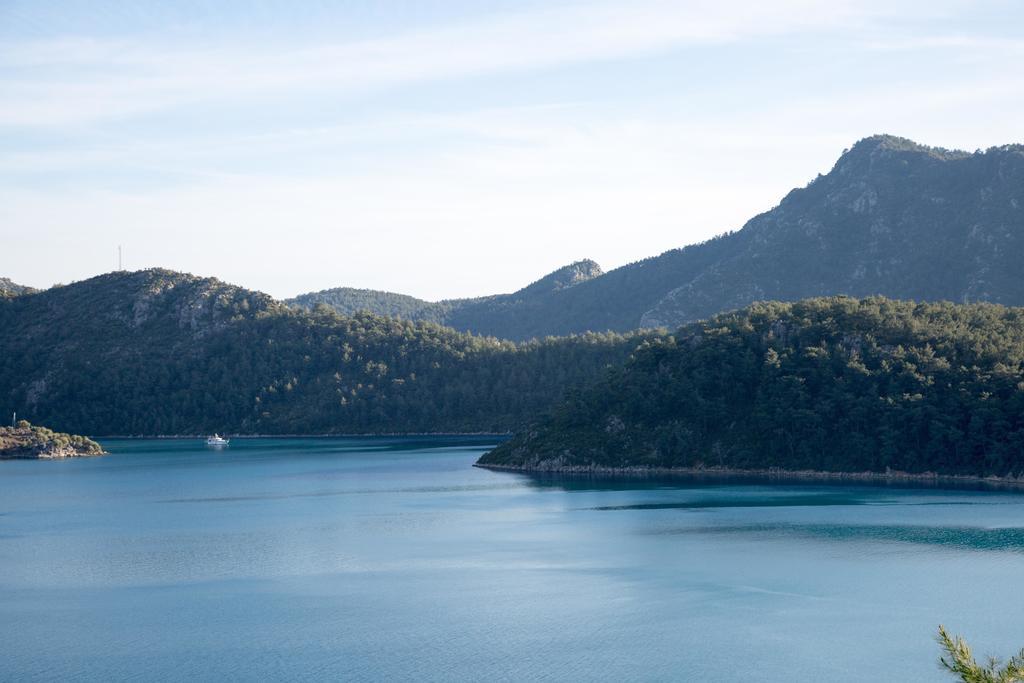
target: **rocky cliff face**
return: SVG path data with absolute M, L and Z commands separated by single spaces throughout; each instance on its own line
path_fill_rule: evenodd
M 133 328 L 174 320 L 179 329 L 188 331 L 195 337 L 200 337 L 222 327 L 235 317 L 252 315 L 258 312 L 276 308 L 281 306 L 267 295 L 224 283 L 213 278 L 204 278 L 162 269 L 151 269 L 132 273 L 115 273 L 99 277 L 109 280 L 111 288 L 123 289 L 129 296 L 111 307 L 111 317 Z
M 510 296 L 520 298 L 528 296 L 560 291 L 587 281 L 605 274 L 598 263 L 588 258 L 565 266 L 551 273 Z
M 7 278 L 0 277 L 0 297 L 12 297 L 39 291 L 34 288 L 18 284 Z
M 262 311 L 282 308 L 270 296 L 224 283 L 213 278 L 205 278 L 163 269 L 154 268 L 135 272 L 114 272 L 91 278 L 85 287 L 56 287 L 46 292 L 46 314 L 38 323 L 43 324 L 51 320 L 74 321 L 82 333 L 92 330 L 105 332 L 114 329 L 151 332 L 152 328 L 174 326 L 175 332 L 184 331 L 198 338 L 222 327 L 235 317 L 254 315 Z M 89 310 L 89 315 L 75 315 Z

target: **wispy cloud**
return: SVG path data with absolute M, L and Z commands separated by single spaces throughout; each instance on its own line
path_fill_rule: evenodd
M 403 290 L 434 298 L 514 289 L 547 270 L 587 255 L 610 267 L 733 229 L 830 166 L 842 149 L 864 135 L 888 131 L 934 145 L 974 148 L 1019 139 L 1024 90 L 1017 69 L 1020 44 L 997 24 L 963 21 L 977 12 L 977 3 L 877 1 L 685 2 L 638 0 L 630 3 L 576 2 L 440 22 L 416 30 L 375 25 L 364 31 L 281 32 L 271 44 L 243 31 L 81 34 L 46 39 L 9 38 L 0 44 L 0 272 L 39 286 L 107 269 L 112 245 L 127 244 L 133 266 L 162 265 L 213 274 L 280 295 L 343 284 Z M 266 266 L 283 260 L 301 261 L 302 268 Z
M 246 43 L 244 36 L 234 36 L 218 47 L 162 45 L 160 37 L 109 41 L 85 38 L 11 44 L 0 50 L 0 125 L 62 125 L 129 116 L 139 113 L 206 102 L 311 90 L 328 90 L 341 95 L 415 82 L 470 77 L 499 72 L 530 70 L 580 62 L 642 55 L 678 46 L 737 41 L 752 37 L 792 33 L 856 24 L 870 14 L 840 0 L 825 5 L 807 0 L 786 0 L 774 3 L 676 2 L 649 0 L 632 3 L 588 4 L 510 14 L 422 31 L 410 31 L 371 40 L 268 48 Z

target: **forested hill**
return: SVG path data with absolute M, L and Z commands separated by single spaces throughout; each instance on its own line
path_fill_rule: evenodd
M 1024 159 L 1024 146 L 1012 145 L 971 153 L 930 148 L 893 136 L 873 136 L 860 141 L 842 155 L 829 173 L 788 194 L 777 207 L 750 220 L 741 230 L 601 274 L 595 272 L 571 286 L 528 297 L 510 295 L 458 302 L 427 303 L 418 313 L 387 308 L 373 310 L 442 321 L 459 329 L 513 339 L 596 330 L 630 330 L 642 327 L 673 327 L 762 300 L 793 301 L 810 297 L 844 294 L 854 296 L 882 295 L 902 299 L 964 302 L 985 301 L 1024 306 Z
M 322 307 L 310 312 L 292 309 L 261 293 L 194 276 L 156 269 L 136 272 L 118 272 L 32 294 L 0 299 L 0 414 L 11 414 L 64 431 L 93 434 L 260 433 L 320 433 L 506 431 L 516 427 L 560 397 L 565 388 L 592 378 L 607 365 L 620 363 L 643 338 L 639 335 L 589 335 L 519 344 L 464 334 L 434 324 L 403 321 L 364 314 L 346 318 Z
M 542 470 L 587 470 L 605 468 L 710 468 L 810 470 L 852 472 L 892 470 L 987 476 L 1024 475 L 1024 309 L 987 304 L 916 304 L 882 299 L 827 298 L 792 303 L 763 303 L 681 328 L 676 335 L 645 343 L 624 367 L 608 373 L 599 383 L 568 398 L 545 419 L 483 457 L 480 464 Z
M 407 295 L 375 290 L 342 287 L 303 294 L 283 302 L 296 308 L 311 311 L 318 306 L 325 305 L 341 315 L 354 315 L 360 313 L 367 313 L 413 321 L 424 321 L 444 324 L 452 307 L 445 302 L 430 302 Z
M 539 311 L 551 311 L 558 294 L 569 288 L 599 276 L 604 272 L 596 262 L 586 259 L 565 266 L 513 293 L 463 299 L 455 299 L 431 302 L 400 294 L 365 289 L 339 288 L 306 294 L 284 301 L 290 305 L 309 310 L 322 303 L 345 315 L 364 312 L 416 321 L 428 321 L 479 334 L 519 340 L 552 335 L 572 333 L 568 328 L 562 328 L 544 315 L 538 315 Z

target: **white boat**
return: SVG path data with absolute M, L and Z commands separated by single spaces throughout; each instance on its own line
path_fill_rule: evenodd
M 209 437 L 206 441 L 206 445 L 211 446 L 225 446 L 229 444 L 229 440 L 222 437 L 215 433 L 213 436 Z

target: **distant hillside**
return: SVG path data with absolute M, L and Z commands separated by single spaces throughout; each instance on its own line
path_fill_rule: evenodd
M 569 287 L 549 288 L 535 296 L 517 294 L 454 302 L 447 309 L 423 308 L 413 314 L 375 306 L 379 313 L 428 317 L 463 330 L 515 339 L 576 333 L 588 330 L 629 330 L 644 327 L 673 327 L 762 300 L 794 300 L 825 295 L 884 296 L 902 299 L 963 302 L 982 301 L 1024 306 L 1024 154 L 1024 146 L 1012 145 L 971 153 L 930 148 L 890 135 L 863 139 L 842 155 L 829 173 L 788 194 L 777 207 L 750 220 L 741 230 L 601 274 L 595 267 Z
M 572 395 L 545 418 L 483 457 L 479 464 L 530 470 L 591 471 L 606 469 L 691 468 L 883 473 L 888 470 L 981 476 L 1024 476 L 1024 309 L 988 304 L 916 304 L 882 299 L 829 298 L 790 303 L 762 303 L 682 328 L 674 337 L 653 340 L 639 349 L 624 367 L 611 372 L 595 385 Z
M 597 262 L 586 259 L 565 266 L 513 293 L 465 299 L 458 299 L 430 302 L 405 295 L 365 289 L 340 288 L 300 295 L 284 303 L 310 311 L 319 304 L 325 304 L 343 315 L 364 312 L 416 321 L 428 321 L 483 335 L 519 340 L 558 334 L 572 334 L 571 330 L 548 325 L 542 312 L 557 306 L 558 294 L 604 274 Z
M 1024 305 L 1024 270 L 1019 266 L 1024 255 L 1024 146 L 1001 147 L 974 154 L 923 147 L 907 140 L 883 136 L 863 140 L 842 156 L 831 172 L 802 189 L 791 192 L 778 207 L 749 221 L 732 239 L 728 255 L 671 291 L 641 317 L 641 326 L 671 326 L 746 305 L 756 300 L 795 300 L 807 297 L 840 294 L 863 296 L 878 294 L 900 299 L 965 302 L 986 301 L 1011 305 Z
M 424 321 L 444 324 L 452 307 L 445 302 L 429 302 L 406 295 L 382 291 L 342 287 L 304 294 L 284 301 L 288 305 L 310 311 L 321 305 L 325 305 L 342 315 L 350 316 L 359 313 L 368 313 L 414 321 Z
M 205 278 L 158 269 L 112 273 L 29 296 L 0 299 L 0 415 L 17 410 L 19 416 L 66 431 L 95 434 L 256 433 L 322 433 L 507 431 L 521 424 L 559 398 L 566 388 L 591 380 L 607 366 L 621 363 L 644 336 L 604 334 L 519 344 L 472 336 L 433 324 L 386 319 L 366 313 L 345 318 L 323 307 L 311 312 L 289 308 L 266 295 Z
M 0 297 L 9 297 L 32 293 L 38 291 L 34 288 L 18 284 L 7 278 L 0 277 Z

